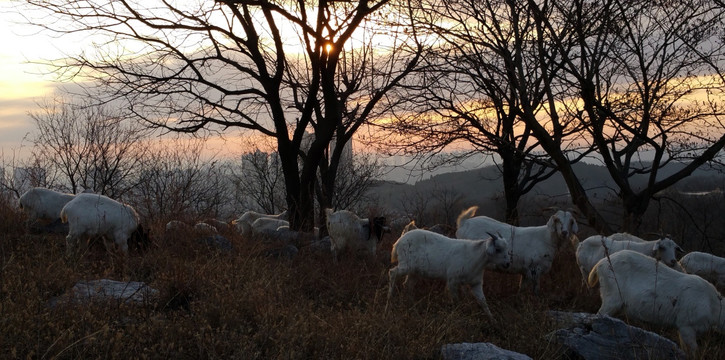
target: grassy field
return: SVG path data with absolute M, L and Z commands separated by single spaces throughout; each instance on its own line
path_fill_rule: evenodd
M 421 280 L 415 289 L 400 287 L 392 301 L 390 311 L 385 313 L 390 248 L 395 239 L 387 237 L 380 246 L 376 259 L 349 257 L 335 265 L 328 254 L 314 252 L 305 248 L 292 260 L 269 258 L 261 255 L 265 249 L 257 243 L 232 236 L 234 251 L 225 253 L 214 251 L 185 238 L 154 237 L 154 246 L 143 254 L 133 253 L 126 259 L 106 254 L 101 244 L 92 244 L 87 252 L 75 260 L 65 259 L 65 238 L 57 235 L 33 235 L 25 233 L 20 216 L 5 210 L 0 232 L 0 358 L 76 358 L 271 359 L 436 359 L 443 344 L 463 342 L 487 342 L 540 359 L 562 359 L 562 349 L 547 341 L 546 334 L 557 328 L 545 315 L 548 309 L 594 312 L 599 308 L 598 292 L 583 288 L 571 248 L 559 255 L 550 274 L 543 277 L 541 297 L 517 292 L 518 278 L 487 271 L 483 287 L 495 320 L 489 321 L 471 296 L 461 296 L 461 303 L 453 303 L 441 281 Z M 160 291 L 159 299 L 143 306 L 104 303 L 50 307 L 48 301 L 70 289 L 78 280 L 101 279 L 144 281 Z M 725 343 L 721 335 L 713 333 L 700 337 L 703 359 L 725 358 Z M 675 341 L 676 331 L 657 330 Z

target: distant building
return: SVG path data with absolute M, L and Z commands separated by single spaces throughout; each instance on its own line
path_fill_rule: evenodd
M 348 141 L 343 149 L 340 159 L 340 166 L 347 166 L 352 165 L 353 159 L 353 145 L 352 141 Z M 301 149 L 306 152 L 308 151 L 311 144 L 314 139 L 314 134 L 312 133 L 306 132 L 303 136 L 301 144 Z M 328 149 L 331 154 L 335 148 L 335 143 L 336 139 L 333 137 L 331 141 Z
M 9 183 L 7 183 L 11 180 L 5 177 L 5 169 L 2 167 L 0 167 L 0 199 L 4 200 L 8 199 L 11 195 L 11 187 Z

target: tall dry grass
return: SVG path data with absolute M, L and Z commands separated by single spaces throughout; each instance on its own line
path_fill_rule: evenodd
M 101 244 L 92 244 L 79 259 L 65 259 L 65 244 L 62 235 L 26 235 L 20 217 L 10 210 L 3 214 L 0 250 L 0 358 L 48 358 L 71 359 L 85 358 L 264 359 L 436 359 L 442 344 L 463 342 L 491 342 L 501 347 L 524 353 L 536 359 L 562 358 L 563 350 L 548 342 L 546 335 L 557 327 L 545 316 L 548 309 L 595 312 L 600 304 L 597 292 L 583 288 L 572 250 L 561 253 L 549 275 L 543 277 L 542 296 L 517 292 L 518 280 L 515 276 L 486 272 L 484 289 L 495 319 L 490 322 L 471 296 L 462 296 L 460 304 L 451 301 L 442 282 L 422 279 L 413 290 L 400 287 L 385 314 L 389 252 L 394 239 L 386 237 L 375 259 L 359 258 L 350 254 L 338 264 L 332 263 L 330 255 L 303 249 L 292 261 L 263 257 L 264 246 L 239 238 L 232 238 L 235 249 L 229 253 L 214 251 L 187 238 L 154 236 L 155 245 L 142 254 L 132 254 L 126 259 L 106 253 Z M 100 278 L 143 281 L 160 291 L 157 301 L 141 306 L 112 303 L 49 305 L 78 281 Z M 708 335 L 700 339 L 702 347 L 716 356 L 725 354 L 721 335 Z M 666 336 L 675 339 L 674 331 L 665 331 Z

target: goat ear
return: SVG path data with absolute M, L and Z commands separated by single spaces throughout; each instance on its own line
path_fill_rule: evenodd
M 492 238 L 485 240 L 486 252 L 488 255 L 493 256 L 496 254 L 495 237 L 492 237 Z
M 572 217 L 570 226 L 572 234 L 575 234 L 579 232 L 578 225 L 575 219 L 573 218 Z
M 558 234 L 559 234 L 559 229 L 561 226 L 562 225 L 561 220 L 558 216 L 554 215 L 552 215 L 550 220 L 551 222 L 549 230 Z

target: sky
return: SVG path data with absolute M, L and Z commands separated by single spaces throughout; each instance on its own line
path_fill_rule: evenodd
M 66 54 L 77 54 L 84 48 L 92 45 L 89 39 L 84 37 L 54 36 L 47 32 L 42 32 L 33 27 L 23 24 L 23 19 L 9 0 L 0 0 L 0 37 L 3 46 L 0 46 L 0 161 L 6 162 L 13 157 L 22 159 L 28 156 L 32 144 L 26 139 L 36 128 L 28 113 L 38 109 L 37 103 L 52 96 L 57 88 L 67 85 L 57 81 L 49 69 L 37 63 L 61 58 Z M 228 139 L 238 139 L 232 134 L 226 134 L 225 139 L 218 138 L 209 141 L 209 155 L 212 156 L 227 144 Z
M 0 38 L 3 46 L 0 46 L 0 148 L 6 156 L 9 152 L 20 147 L 23 138 L 34 129 L 32 122 L 27 113 L 34 110 L 36 102 L 44 97 L 52 94 L 56 85 L 52 80 L 52 76 L 41 74 L 48 71 L 29 62 L 61 56 L 57 47 L 61 42 L 46 35 L 39 34 L 31 28 L 17 23 L 20 19 L 18 15 L 14 13 L 10 1 L 0 0 Z
M 23 17 L 18 14 L 10 0 L 0 0 L 0 39 L 2 39 L 0 49 L 0 166 L 9 164 L 10 160 L 24 159 L 29 156 L 32 144 L 27 138 L 36 128 L 28 113 L 38 109 L 37 103 L 52 96 L 57 88 L 64 85 L 55 81 L 54 75 L 46 68 L 36 63 L 61 58 L 66 54 L 77 54 L 85 47 L 91 46 L 90 40 L 83 38 L 58 37 L 25 24 Z M 220 149 L 239 148 L 238 134 L 226 133 L 224 138 L 214 138 L 207 143 L 210 156 L 215 156 L 221 153 Z M 222 152 L 229 154 L 228 150 Z

